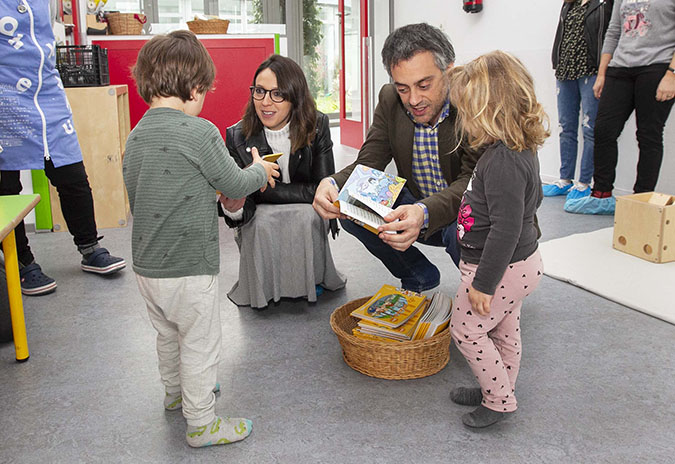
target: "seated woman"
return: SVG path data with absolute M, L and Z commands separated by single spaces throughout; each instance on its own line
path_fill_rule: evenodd
M 257 149 L 261 156 L 282 152 L 277 161 L 280 167 L 281 179 L 276 186 L 238 200 L 221 197 L 220 202 L 225 208 L 225 221 L 230 227 L 237 228 L 235 236 L 240 252 L 239 280 L 227 294 L 236 305 L 249 305 L 254 308 L 265 308 L 270 300 L 278 301 L 283 297 L 306 297 L 308 301 L 314 302 L 323 289 L 334 290 L 344 287 L 346 280 L 335 268 L 327 238 L 329 228 L 335 238 L 337 222 L 323 220 L 311 206 L 316 188 L 321 179 L 335 172 L 328 117 L 317 111 L 302 70 L 293 60 L 277 55 L 273 55 L 260 65 L 254 76 L 250 99 L 242 120 L 227 129 L 226 144 L 229 152 L 241 168 L 252 163 L 251 151 Z

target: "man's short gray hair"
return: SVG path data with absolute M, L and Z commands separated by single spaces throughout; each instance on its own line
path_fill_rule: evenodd
M 387 37 L 382 50 L 382 58 L 384 66 L 391 77 L 391 68 L 395 66 L 400 62 L 408 60 L 420 52 L 428 51 L 432 53 L 437 67 L 443 72 L 455 59 L 455 52 L 446 34 L 441 30 L 426 23 L 405 25 L 395 30 Z

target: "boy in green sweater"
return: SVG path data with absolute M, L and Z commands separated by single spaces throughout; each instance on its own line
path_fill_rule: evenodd
M 216 201 L 216 190 L 229 198 L 244 198 L 255 190 L 274 185 L 274 178 L 279 176 L 277 164 L 264 162 L 254 150 L 253 164 L 242 171 L 229 155 L 218 129 L 210 122 L 197 116 L 201 111 L 205 97 L 215 78 L 215 67 L 206 49 L 190 31 L 176 31 L 166 35 L 154 36 L 140 51 L 133 72 L 140 96 L 151 106 L 127 139 L 123 170 L 133 218 L 132 243 L 133 268 L 152 323 L 156 330 L 160 375 L 166 391 L 164 407 L 171 410 L 181 407 L 187 423 L 186 439 L 190 446 L 197 447 L 229 443 L 247 438 L 252 428 L 252 421 L 241 418 L 222 418 L 215 415 L 215 390 L 221 340 L 218 281 L 219 265 L 219 242 Z

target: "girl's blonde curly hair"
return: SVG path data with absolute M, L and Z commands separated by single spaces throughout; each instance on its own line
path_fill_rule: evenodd
M 459 123 L 457 129 L 461 137 L 466 136 L 469 145 L 475 149 L 501 140 L 508 148 L 519 152 L 530 150 L 535 153 L 550 134 L 548 117 L 535 95 L 533 79 L 522 63 L 515 57 L 505 52 L 497 50 L 481 56 L 467 64 L 453 68 L 449 73 L 450 101 L 457 109 Z

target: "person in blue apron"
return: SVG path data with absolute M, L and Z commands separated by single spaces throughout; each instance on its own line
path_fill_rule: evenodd
M 78 141 L 72 122 L 72 114 L 58 72 L 55 68 L 55 41 L 51 25 L 49 0 L 2 0 L 0 7 L 0 195 L 15 195 L 21 191 L 20 170 L 44 169 L 47 177 L 59 193 L 61 208 L 69 230 L 74 238 L 74 242 L 82 256 L 81 267 L 84 271 L 100 274 L 111 274 L 127 266 L 125 260 L 114 256 L 100 246 L 94 216 L 93 200 Z M 52 292 L 56 289 L 56 281 L 44 274 L 31 253 L 23 222 L 15 229 L 20 270 L 22 292 L 27 295 L 40 295 Z

